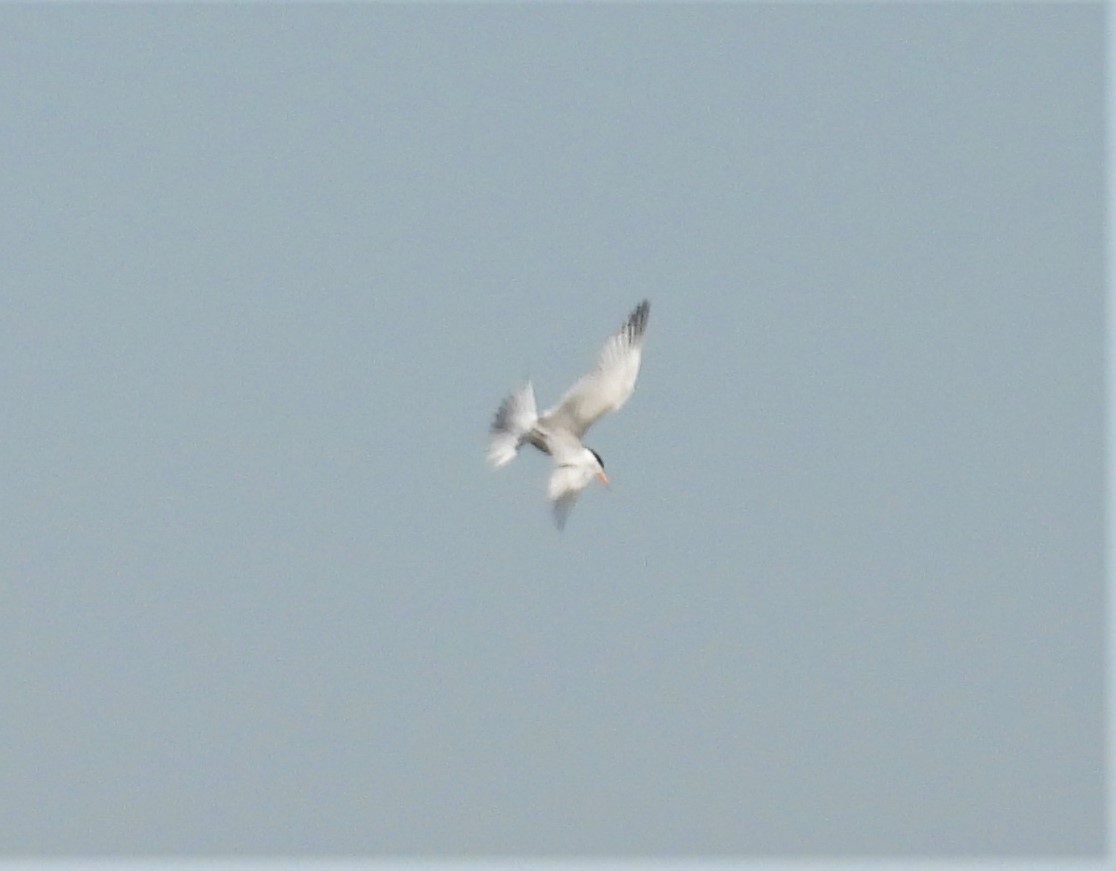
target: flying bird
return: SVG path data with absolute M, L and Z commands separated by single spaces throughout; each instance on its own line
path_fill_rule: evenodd
M 582 443 L 582 438 L 591 425 L 608 412 L 619 410 L 633 394 L 640 366 L 643 341 L 649 314 L 649 302 L 643 301 L 634 310 L 619 330 L 606 341 L 595 368 L 576 382 L 556 405 L 539 416 L 531 381 L 503 400 L 490 427 L 488 462 L 495 468 L 502 467 L 514 459 L 522 444 L 530 444 L 552 457 L 554 465 L 548 484 L 548 493 L 557 527 L 563 529 L 569 513 L 581 492 L 596 478 L 607 486 L 609 482 L 600 455 Z

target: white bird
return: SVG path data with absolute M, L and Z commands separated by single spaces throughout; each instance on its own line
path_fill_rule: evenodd
M 510 462 L 523 444 L 528 443 L 551 456 L 555 465 L 549 480 L 548 493 L 557 526 L 561 530 L 578 496 L 596 476 L 605 486 L 609 483 L 599 454 L 582 444 L 581 439 L 592 424 L 606 413 L 620 409 L 633 393 L 641 362 L 642 345 L 649 314 L 649 302 L 643 301 L 635 309 L 620 329 L 608 339 L 601 352 L 596 368 L 577 381 L 554 407 L 539 416 L 531 381 L 503 400 L 492 422 L 487 458 L 492 467 L 501 467 Z

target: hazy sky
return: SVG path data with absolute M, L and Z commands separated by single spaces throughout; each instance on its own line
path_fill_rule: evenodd
M 0 460 L 0 853 L 14 855 L 1099 857 L 1104 847 L 1104 10 L 1102 4 L 544 5 L 10 5 L 0 6 L 0 197 L 2 456 Z M 561 535 L 547 517 L 545 457 L 531 452 L 497 474 L 483 465 L 487 424 L 502 395 L 528 375 L 545 405 L 591 364 L 602 341 L 645 296 L 653 305 L 640 384 L 630 405 L 591 432 L 614 486 L 585 493 Z

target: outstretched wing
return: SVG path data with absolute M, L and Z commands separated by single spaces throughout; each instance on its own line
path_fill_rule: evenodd
M 640 368 L 642 345 L 649 314 L 649 302 L 643 301 L 638 305 L 618 332 L 609 338 L 601 352 L 596 368 L 575 383 L 556 406 L 543 415 L 541 422 L 549 428 L 566 430 L 580 439 L 591 425 L 604 414 L 620 409 L 632 395 Z
M 551 501 L 555 523 L 559 529 L 563 529 L 568 515 L 580 494 L 591 481 L 595 474 L 593 469 L 581 463 L 556 464 L 551 474 L 548 486 L 548 495 Z
M 570 489 L 565 491 L 555 499 L 552 500 L 552 508 L 554 520 L 557 527 L 560 530 L 564 529 L 568 516 L 582 490 L 574 489 Z

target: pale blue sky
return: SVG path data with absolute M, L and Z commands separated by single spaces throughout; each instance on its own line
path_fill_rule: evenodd
M 11 855 L 1059 856 L 1097 857 L 1103 845 L 1104 134 L 1102 5 L 682 5 L 672 6 L 0 6 L 3 106 L 0 241 L 7 316 L 0 320 L 4 460 L 0 462 L 2 852 Z M 501 395 L 529 374 L 545 404 L 591 363 L 603 339 L 644 296 L 653 302 L 641 383 L 629 407 L 591 432 L 614 486 L 585 494 L 562 535 L 547 518 L 544 457 L 527 454 L 498 475 L 483 466 L 486 426 Z

